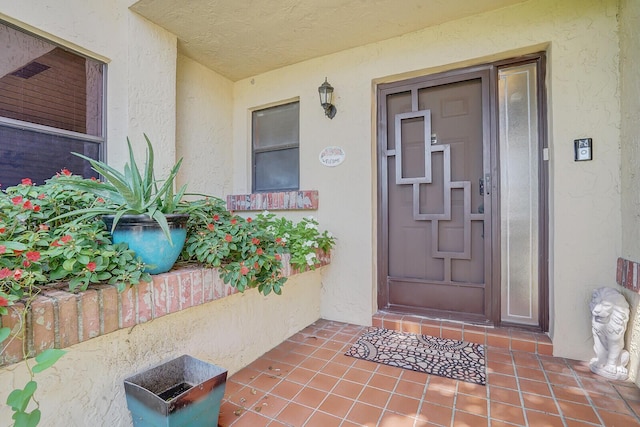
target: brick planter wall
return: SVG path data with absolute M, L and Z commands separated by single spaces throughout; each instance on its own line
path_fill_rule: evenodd
M 12 328 L 12 336 L 3 343 L 6 347 L 0 355 L 0 366 L 11 364 L 23 360 L 25 351 L 28 357 L 34 357 L 46 349 L 67 347 L 120 329 L 132 327 L 150 320 L 229 296 L 238 292 L 235 288 L 224 284 L 217 269 L 209 269 L 190 265 L 186 265 L 162 274 L 152 276 L 152 283 L 142 282 L 119 293 L 114 285 L 93 285 L 84 292 L 72 293 L 59 286 L 45 289 L 33 302 L 25 317 L 26 325 L 22 327 L 24 304 L 19 303 L 9 308 L 9 314 L 1 317 L 1 325 Z M 283 257 L 283 276 L 288 277 L 301 272 L 291 268 L 288 254 Z M 330 264 L 330 254 L 318 252 L 318 267 Z

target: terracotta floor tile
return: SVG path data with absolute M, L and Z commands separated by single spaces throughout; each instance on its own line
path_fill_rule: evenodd
M 458 393 L 462 393 L 480 397 L 485 399 L 487 396 L 487 390 L 486 386 L 468 382 L 460 381 L 458 384 Z
M 395 387 L 398 379 L 385 375 L 373 375 L 367 384 L 367 385 L 389 391 L 392 391 Z
M 606 426 L 633 427 L 640 426 L 640 421 L 634 416 L 601 410 L 598 410 L 599 414 L 603 421 Z
M 577 381 L 573 375 L 566 375 L 549 372 L 547 375 L 549 379 L 549 383 L 552 384 L 568 386 L 574 387 L 578 387 L 579 385 Z
M 274 394 L 285 399 L 291 399 L 300 391 L 303 386 L 299 384 L 284 380 L 273 388 L 271 391 L 271 394 Z
M 319 373 L 309 381 L 307 385 L 314 388 L 327 392 L 331 390 L 335 385 L 338 380 L 338 378 L 321 373 Z
M 362 384 L 366 384 L 372 376 L 373 372 L 368 370 L 360 369 L 353 367 L 347 371 L 343 374 L 342 378 L 346 379 L 350 381 Z
M 520 390 L 523 392 L 551 397 L 551 392 L 548 384 L 545 382 L 534 381 L 525 379 L 520 379 L 519 382 Z
M 520 393 L 514 391 L 514 390 L 497 387 L 493 386 L 489 386 L 489 393 L 491 401 L 495 401 L 515 405 L 521 405 Z
M 488 426 L 488 419 L 484 416 L 480 416 L 466 412 L 460 411 L 455 411 L 452 426 L 484 427 Z
M 519 425 L 524 425 L 525 423 L 524 413 L 521 405 L 515 406 L 493 401 L 490 404 L 490 410 L 491 418 L 499 420 L 508 422 Z
M 292 352 L 286 354 L 281 361 L 288 364 L 292 366 L 296 366 L 306 359 L 306 356 L 292 351 Z
M 386 410 L 394 412 L 401 414 L 417 414 L 420 402 L 420 399 L 413 398 L 396 394 L 392 394 L 390 399 L 387 405 Z
M 530 367 L 517 366 L 516 371 L 517 376 L 521 378 L 525 378 L 537 381 L 547 381 L 544 372 L 540 369 L 528 368 Z
M 316 371 L 311 370 L 298 367 L 300 368 L 295 368 L 286 375 L 285 379 L 289 381 L 301 384 L 305 384 L 309 382 L 312 377 L 316 375 Z
M 452 418 L 453 409 L 449 406 L 443 406 L 439 405 L 426 401 L 422 405 L 420 409 L 421 419 L 432 423 L 441 425 L 446 426 L 450 425 Z
M 509 375 L 514 376 L 515 374 L 515 368 L 511 362 L 507 363 L 503 363 L 496 361 L 491 361 L 491 360 L 486 363 L 487 373 L 497 373 L 505 375 Z
M 404 373 L 405 369 L 397 367 L 380 364 L 376 363 L 377 367 L 375 371 L 376 374 L 388 375 L 394 378 L 398 378 Z
M 278 415 L 277 418 L 278 421 L 295 426 L 300 426 L 304 425 L 305 421 L 310 417 L 314 410 L 301 405 L 294 402 L 290 402 Z
M 415 417 L 413 416 L 403 415 L 395 413 L 389 412 L 384 412 L 380 420 L 376 425 L 376 427 L 413 427 L 415 422 Z
M 340 418 L 321 412 L 315 412 L 308 420 L 304 427 L 339 427 L 342 422 L 342 418 Z
M 250 407 L 256 403 L 263 395 L 264 397 L 264 392 L 250 386 L 246 386 L 236 392 L 228 398 L 228 401 L 240 406 L 245 407 Z
M 403 380 L 415 382 L 422 385 L 426 384 L 427 381 L 429 377 L 429 375 L 425 373 L 409 370 L 406 369 L 402 371 L 401 379 Z
M 351 399 L 356 399 L 364 388 L 364 385 L 344 380 L 340 380 L 335 386 L 332 391 L 332 393 Z
M 322 411 L 333 415 L 342 418 L 347 414 L 353 405 L 354 401 L 338 395 L 331 394 L 323 401 L 319 408 Z
M 574 419 L 580 421 L 584 421 L 592 423 L 599 423 L 599 419 L 591 406 L 579 404 L 571 402 L 565 401 L 558 401 L 563 416 Z
M 487 416 L 488 410 L 487 404 L 487 400 L 479 397 L 459 394 L 456 399 L 455 408 L 458 412 L 458 410 L 464 411 L 478 415 Z
M 561 418 L 558 416 L 536 411 L 526 410 L 526 416 L 529 427 L 564 427 L 564 424 Z
M 315 371 L 320 371 L 327 363 L 327 361 L 322 359 L 315 358 L 315 357 L 310 356 L 298 364 L 298 367 L 300 367 Z
M 260 374 L 260 371 L 248 367 L 236 372 L 233 376 L 233 381 L 239 383 L 244 384 L 248 384 Z M 227 386 L 229 382 L 228 380 Z
M 350 368 L 346 365 L 345 365 L 338 363 L 329 363 L 323 368 L 321 372 L 327 375 L 333 376 L 335 377 L 342 378 L 345 373 Z
M 400 394 L 415 398 L 422 398 L 425 388 L 425 384 L 416 383 L 411 381 L 400 379 L 397 384 L 394 393 Z
M 313 353 L 310 355 L 313 357 L 327 361 L 332 359 L 336 354 L 336 351 L 323 347 L 319 348 Z
M 487 373 L 487 383 L 491 385 L 502 387 L 504 388 L 517 389 L 517 385 L 516 378 L 513 376 L 494 373 Z
M 383 410 L 381 408 L 373 406 L 356 401 L 354 405 L 348 414 L 346 418 L 350 421 L 360 425 L 376 426 Z
M 304 344 L 300 343 L 298 346 L 294 347 L 292 351 L 299 354 L 307 356 L 313 353 L 317 348 L 316 346 Z
M 632 414 L 632 411 L 628 407 L 625 401 L 616 394 L 610 395 L 605 395 L 593 393 L 588 393 L 594 406 L 600 408 L 610 411 L 625 414 Z
M 587 397 L 587 393 L 582 389 L 578 387 L 567 387 L 556 385 L 551 385 L 552 390 L 554 395 L 556 399 L 569 401 L 582 404 L 589 405 L 590 403 Z
M 267 394 L 260 399 L 251 409 L 252 411 L 257 412 L 264 416 L 275 418 L 278 413 L 289 403 L 289 401 L 280 397 L 271 394 Z
M 453 407 L 455 398 L 455 392 L 450 390 L 437 388 L 428 388 L 426 392 L 425 391 L 424 401 L 442 406 Z
M 319 406 L 326 397 L 327 396 L 326 392 L 309 387 L 304 387 L 292 400 L 295 402 L 308 407 L 315 409 Z
M 282 378 L 272 375 L 268 375 L 263 373 L 256 377 L 250 384 L 251 386 L 260 390 L 267 391 L 271 390 L 275 385 L 279 384 L 282 380 Z
M 390 392 L 367 386 L 363 390 L 357 400 L 361 402 L 365 403 L 382 408 L 385 408 L 391 394 Z
M 233 427 L 256 427 L 267 426 L 271 421 L 271 420 L 261 415 L 257 414 L 253 412 L 249 412 L 242 415 L 242 417 L 238 417 L 237 421 L 233 423 Z
M 551 414 L 559 414 L 555 399 L 550 398 L 542 395 L 526 393 L 522 393 L 525 408 L 528 409 L 544 412 Z

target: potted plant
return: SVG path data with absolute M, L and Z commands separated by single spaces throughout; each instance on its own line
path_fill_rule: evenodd
M 73 188 L 92 193 L 97 196 L 99 203 L 87 208 L 66 213 L 54 219 L 79 215 L 78 220 L 100 217 L 111 231 L 113 243 L 125 242 L 148 265 L 147 272 L 153 274 L 166 272 L 172 267 L 180 254 L 186 238 L 188 214 L 180 213 L 178 205 L 186 190 L 186 185 L 182 186 L 178 192 L 174 193 L 174 182 L 182 162 L 182 158 L 173 166 L 167 178 L 163 181 L 156 180 L 154 172 L 154 154 L 151 142 L 145 133 L 147 148 L 144 169 L 140 170 L 134 156 L 131 144 L 127 138 L 129 161 L 125 164 L 123 173 L 104 163 L 77 153 L 72 153 L 90 162 L 92 168 L 104 178 L 104 182 L 93 179 L 83 179 L 79 177 L 62 177 L 61 182 Z

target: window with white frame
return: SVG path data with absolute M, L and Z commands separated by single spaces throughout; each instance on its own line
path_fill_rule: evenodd
M 252 170 L 253 192 L 272 192 L 294 190 L 299 190 L 299 101 L 289 103 L 258 110 L 252 112 Z
M 104 107 L 103 103 L 105 64 L 78 54 L 0 21 L 0 46 L 4 47 L 0 58 L 0 184 L 4 188 L 21 183 L 22 178 L 29 178 L 39 185 L 64 168 L 86 177 L 97 176 L 91 169 L 89 163 L 71 153 L 76 152 L 95 159 L 104 159 Z

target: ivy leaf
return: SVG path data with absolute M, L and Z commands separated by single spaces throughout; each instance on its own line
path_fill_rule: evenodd
M 15 411 L 20 412 L 24 412 L 31 398 L 35 392 L 37 388 L 37 383 L 34 381 L 30 381 L 25 385 L 24 389 L 16 389 L 11 392 L 7 398 L 6 403 Z
M 31 413 L 21 412 L 17 412 L 13 417 L 15 421 L 14 427 L 35 427 L 40 423 L 41 413 L 39 409 L 34 409 Z
M 65 351 L 58 349 L 47 349 L 41 353 L 35 358 L 37 363 L 32 370 L 35 373 L 39 373 L 53 365 L 56 361 L 66 353 Z

